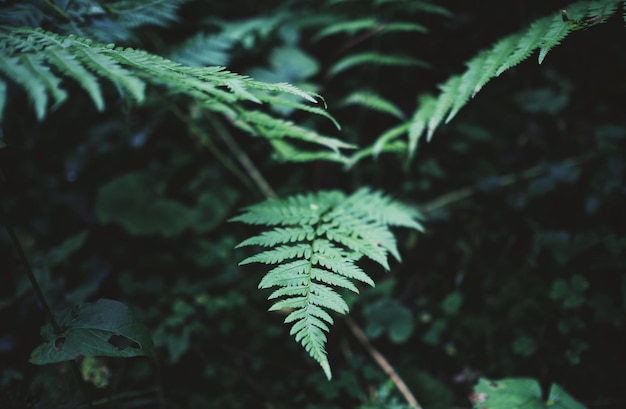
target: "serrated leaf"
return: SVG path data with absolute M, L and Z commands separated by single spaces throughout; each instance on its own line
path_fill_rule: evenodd
M 470 397 L 475 409 L 481 409 L 486 407 L 490 409 L 584 409 L 585 407 L 576 401 L 561 388 L 557 385 L 552 385 L 550 391 L 547 402 L 542 400 L 541 388 L 536 380 L 531 378 L 508 378 L 497 380 L 492 380 L 481 378 Z
M 290 333 L 322 367 L 327 376 L 331 377 L 330 368 L 325 352 L 326 334 L 333 319 L 329 312 L 345 314 L 349 308 L 342 295 L 335 288 L 346 289 L 355 292 L 360 291 L 353 279 L 373 286 L 374 282 L 356 263 L 363 257 L 368 257 L 388 269 L 387 252 L 399 259 L 395 238 L 387 228 L 394 225 L 420 229 L 419 214 L 414 210 L 368 189 L 362 189 L 347 197 L 339 191 L 324 191 L 313 194 L 291 196 L 283 200 L 272 199 L 246 208 L 243 214 L 230 220 L 254 225 L 263 224 L 273 226 L 271 230 L 243 241 L 239 246 L 259 245 L 270 249 L 244 259 L 240 264 L 257 262 L 275 265 L 260 281 L 259 289 L 275 288 L 268 298 L 273 302 L 270 311 L 281 310 L 290 311 L 284 322 L 292 324 Z M 394 340 L 403 337 L 401 329 L 393 331 Z
M 46 342 L 38 347 L 31 353 L 30 362 L 39 365 L 71 360 L 81 356 L 100 356 L 123 357 L 146 356 L 154 359 L 154 349 L 151 337 L 147 330 L 134 316 L 128 307 L 121 302 L 105 299 L 101 299 L 93 303 L 87 303 L 68 310 L 62 314 L 63 318 L 59 322 L 62 332 L 55 335 L 49 325 L 42 327 L 42 335 Z

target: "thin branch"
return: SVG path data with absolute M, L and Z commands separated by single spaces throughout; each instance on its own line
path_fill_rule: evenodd
M 19 258 L 21 263 L 34 291 L 36 297 L 44 313 L 46 320 L 51 326 L 55 335 L 60 335 L 63 331 L 54 316 L 36 279 L 18 238 L 17 237 L 11 224 L 6 216 L 3 206 L 0 206 L 0 219 L 4 225 L 7 232 Z
M 46 320 L 52 328 L 54 334 L 58 336 L 62 334 L 63 330 L 56 319 L 39 285 L 18 238 L 11 224 L 8 219 L 4 210 L 4 206 L 0 203 L 0 222 L 3 223 L 22 265 L 34 291 L 36 297 L 44 313 Z M 88 402 L 89 391 L 84 383 L 78 366 L 74 359 L 70 366 L 82 393 L 85 401 Z M 4 188 L 5 180 L 4 176 L 0 171 L 0 188 Z
M 423 214 L 429 213 L 441 208 L 455 204 L 473 196 L 481 190 L 475 186 L 470 186 L 455 190 L 440 196 L 418 207 L 418 211 Z M 500 176 L 495 180 L 495 184 L 499 187 L 507 187 L 523 180 L 533 179 L 542 175 L 548 170 L 550 165 L 538 165 L 520 172 L 512 173 Z M 556 165 L 567 168 L 579 166 L 587 162 L 597 156 L 594 154 L 589 154 L 565 160 Z
M 49 0 L 42 0 L 45 4 L 66 20 L 71 21 L 71 17 L 63 10 L 51 1 Z
M 171 110 L 181 121 L 185 123 L 191 134 L 197 137 L 201 145 L 207 148 L 220 163 L 238 179 L 249 190 L 254 191 L 254 186 L 252 181 L 230 160 L 228 156 L 215 145 L 205 131 L 195 124 L 194 120 L 186 114 L 181 111 L 178 107 L 168 102 L 168 106 Z
M 267 198 L 277 198 L 277 194 L 275 192 L 249 157 L 239 146 L 226 128 L 215 115 L 208 113 L 207 117 L 219 136 L 226 144 L 242 166 L 246 171 L 251 179 L 256 183 L 257 187 L 263 194 Z
M 406 384 L 384 356 L 373 346 L 359 326 L 348 316 L 346 316 L 345 321 L 352 332 L 357 339 L 365 348 L 372 357 L 390 378 L 412 408 L 417 409 L 422 409 L 422 408 Z

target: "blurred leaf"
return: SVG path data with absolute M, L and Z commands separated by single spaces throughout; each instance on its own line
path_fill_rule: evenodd
M 460 292 L 456 291 L 447 295 L 441 302 L 441 307 L 445 314 L 450 315 L 456 315 L 459 311 L 462 305 L 463 301 L 463 297 Z
M 370 337 L 375 338 L 386 332 L 390 340 L 395 343 L 400 343 L 405 341 L 412 335 L 414 328 L 414 323 L 413 316 L 410 310 L 394 299 L 384 299 L 371 303 L 364 307 L 363 312 L 366 319 L 365 331 Z
M 83 359 L 81 363 L 81 374 L 84 381 L 91 384 L 95 387 L 101 389 L 106 388 L 109 384 L 112 373 L 104 361 L 95 357 L 88 356 Z
M 46 253 L 34 258 L 34 262 L 39 265 L 49 267 L 55 266 L 66 260 L 73 253 L 81 247 L 87 238 L 88 233 L 86 230 L 67 239 Z
M 585 407 L 576 401 L 560 387 L 556 385 L 552 385 L 547 402 L 542 401 L 541 388 L 536 380 L 529 378 L 510 378 L 493 381 L 481 377 L 470 398 L 475 409 L 480 409 L 484 408 L 493 409 L 582 409 Z
M 138 172 L 124 175 L 105 184 L 99 189 L 96 205 L 96 214 L 102 223 L 113 222 L 121 224 L 132 235 L 148 234 L 160 234 L 167 237 L 175 236 L 194 224 L 194 215 L 191 209 L 175 201 L 164 198 L 156 192 L 158 180 L 148 172 Z
M 512 347 L 515 353 L 524 357 L 528 357 L 532 355 L 536 352 L 537 348 L 536 342 L 533 338 L 526 335 L 518 336 L 513 342 Z
M 129 307 L 115 300 L 101 299 L 93 303 L 88 303 L 66 310 L 58 321 L 63 332 L 55 335 L 49 324 L 42 328 L 41 334 L 46 342 L 34 349 L 29 362 L 40 365 L 75 359 L 80 356 L 102 356 L 123 357 L 146 356 L 154 359 L 154 353 L 152 339 L 146 328 L 136 320 Z

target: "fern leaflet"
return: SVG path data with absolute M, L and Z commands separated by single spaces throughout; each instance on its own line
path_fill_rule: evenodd
M 186 95 L 194 99 L 200 107 L 226 115 L 233 124 L 250 134 L 268 139 L 281 139 L 288 138 L 328 149 L 332 152 L 313 152 L 320 158 L 339 161 L 345 160 L 341 150 L 355 147 L 332 137 L 320 135 L 314 131 L 274 117 L 259 110 L 250 108 L 250 102 L 257 106 L 264 104 L 282 105 L 323 116 L 331 120 L 338 129 L 340 125 L 324 109 L 306 104 L 324 102 L 318 95 L 305 92 L 294 86 L 286 83 L 266 83 L 228 71 L 221 67 L 190 67 L 144 51 L 107 45 L 71 35 L 65 36 L 39 29 L 24 27 L 0 27 L 0 75 L 12 81 L 25 90 L 39 120 L 43 120 L 48 110 L 50 98 L 54 99 L 54 109 L 68 98 L 62 86 L 65 77 L 75 81 L 87 92 L 98 110 L 104 110 L 104 97 L 99 79 L 105 79 L 113 83 L 123 96 L 128 96 L 140 103 L 144 101 L 147 85 L 158 86 L 166 89 L 171 93 Z M 1 99 L 7 100 L 6 87 L 1 89 Z M 296 155 L 304 152 L 293 146 L 292 153 Z M 294 101 L 292 95 L 308 103 Z M 309 155 L 302 160 L 312 160 Z
M 269 310 L 289 310 L 285 323 L 292 325 L 290 333 L 321 366 L 327 377 L 331 379 L 331 371 L 325 348 L 326 336 L 333 319 L 329 311 L 344 314 L 348 312 L 348 306 L 337 289 L 346 289 L 358 293 L 357 281 L 373 286 L 375 282 L 356 263 L 363 255 L 389 270 L 387 259 L 389 253 L 400 261 L 396 240 L 388 227 L 399 226 L 422 230 L 418 214 L 414 209 L 368 189 L 362 189 L 349 196 L 337 191 L 325 191 L 314 194 L 300 195 L 281 200 L 271 199 L 245 209 L 244 213 L 230 220 L 249 224 L 270 226 L 272 229 L 243 241 L 238 247 L 257 245 L 270 248 L 243 260 L 240 264 L 259 263 L 275 265 L 262 279 L 259 285 L 260 289 L 274 289 L 268 298 L 274 302 Z
M 409 126 L 409 156 L 413 155 L 420 137 L 425 134 L 428 140 L 442 122 L 449 122 L 469 100 L 475 96 L 487 82 L 518 64 L 530 56 L 535 50 L 539 50 L 538 62 L 542 63 L 548 52 L 562 41 L 571 31 L 589 27 L 606 21 L 616 10 L 621 0 L 608 0 L 592 1 L 588 0 L 576 3 L 568 8 L 568 12 L 538 19 L 529 25 L 528 29 L 508 36 L 498 41 L 490 49 L 482 51 L 466 63 L 468 69 L 461 75 L 453 76 L 440 86 L 441 92 L 437 98 L 428 97 L 422 98 Z M 580 16 L 579 20 L 569 20 L 568 13 L 574 16 Z

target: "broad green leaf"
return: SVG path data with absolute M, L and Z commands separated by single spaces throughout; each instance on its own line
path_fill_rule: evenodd
M 390 340 L 395 343 L 400 343 L 406 341 L 412 334 L 414 330 L 414 323 L 413 316 L 410 310 L 394 299 L 384 299 L 377 302 L 369 304 L 364 307 L 363 313 L 366 319 L 366 325 L 365 329 L 368 336 L 375 338 L 385 333 L 388 335 Z
M 141 356 L 154 357 L 154 349 L 151 337 L 147 330 L 134 316 L 129 308 L 121 302 L 107 299 L 101 299 L 93 303 L 87 303 L 64 311 L 58 319 L 62 332 L 56 335 L 49 324 L 41 328 L 41 334 L 46 342 L 33 350 L 30 359 L 31 363 L 39 365 L 71 360 L 81 356 L 87 357 L 94 356 L 128 357 Z
M 481 378 L 470 397 L 475 409 L 481 409 L 485 408 L 492 409 L 585 409 L 585 407 L 574 399 L 561 388 L 557 385 L 552 385 L 550 391 L 547 401 L 543 401 L 542 396 L 541 389 L 537 381 L 531 378 L 509 378 L 498 380 L 490 380 L 485 378 Z
M 148 234 L 160 234 L 167 237 L 177 236 L 185 229 L 197 224 L 195 218 L 197 217 L 192 210 L 180 203 L 163 197 L 156 192 L 159 182 L 156 178 L 146 172 L 128 174 L 111 181 L 100 188 L 97 199 L 96 208 L 96 214 L 100 221 L 105 223 L 110 222 L 119 223 L 130 233 L 135 235 Z M 127 192 L 133 192 L 132 196 Z

